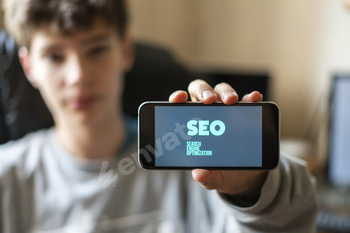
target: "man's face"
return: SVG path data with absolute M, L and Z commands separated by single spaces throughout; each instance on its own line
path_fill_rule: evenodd
M 52 32 L 45 28 L 36 32 L 32 37 L 30 54 L 25 50 L 20 53 L 21 61 L 30 82 L 39 89 L 45 101 L 52 113 L 57 124 L 61 120 L 66 120 L 87 123 L 98 121 L 104 121 L 109 116 L 114 116 L 121 107 L 121 96 L 123 88 L 123 74 L 130 67 L 132 60 L 130 40 L 128 38 L 123 41 L 118 36 L 115 30 L 105 24 L 102 20 L 96 19 L 92 28 L 85 30 L 81 30 L 71 35 L 67 36 Z

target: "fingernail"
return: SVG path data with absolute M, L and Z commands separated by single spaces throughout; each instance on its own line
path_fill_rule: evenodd
M 174 97 L 176 93 L 177 92 L 175 92 L 171 94 L 169 99 L 172 100 Z
M 209 98 L 215 95 L 212 91 L 208 90 L 206 90 L 202 92 L 202 98 L 205 99 Z
M 201 184 L 205 186 L 209 186 L 211 183 L 211 181 L 207 181 L 205 182 L 201 182 Z
M 192 173 L 191 171 L 193 178 L 195 178 L 197 177 L 197 170 L 192 170 Z
M 230 91 L 226 92 L 223 94 L 223 100 L 225 101 L 229 98 L 233 96 L 237 96 L 238 95 L 234 92 L 228 92 Z
M 249 95 L 249 99 L 251 97 L 253 93 L 250 93 Z

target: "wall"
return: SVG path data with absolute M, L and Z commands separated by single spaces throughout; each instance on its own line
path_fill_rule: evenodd
M 306 132 L 309 114 L 309 108 L 314 105 L 312 95 L 309 91 L 312 81 L 311 77 L 317 62 L 315 58 L 318 48 L 316 43 L 318 34 L 317 22 L 320 17 L 317 1 L 279 1 L 271 0 L 259 1 L 242 0 L 238 1 L 222 1 L 220 5 L 211 1 L 207 1 L 202 16 L 202 20 L 204 29 L 199 56 L 199 61 L 213 66 L 221 64 L 228 67 L 247 69 L 266 69 L 270 71 L 273 77 L 273 98 L 279 105 L 283 114 L 282 129 L 282 135 L 288 137 L 302 137 Z
M 145 1 L 139 0 L 129 0 L 132 32 L 136 38 L 164 45 L 174 50 L 179 57 L 188 61 L 195 60 L 198 53 L 197 49 L 201 34 L 200 29 L 201 24 L 197 15 L 201 13 L 201 0 L 193 0 L 189 1 L 183 0 L 170 1 L 158 0 L 149 0 Z

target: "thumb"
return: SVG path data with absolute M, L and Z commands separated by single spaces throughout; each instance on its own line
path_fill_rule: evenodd
M 192 177 L 198 182 L 205 188 L 209 190 L 216 189 L 220 189 L 220 188 L 223 184 L 223 178 L 220 172 L 221 171 L 210 170 L 200 169 L 196 169 L 192 171 Z

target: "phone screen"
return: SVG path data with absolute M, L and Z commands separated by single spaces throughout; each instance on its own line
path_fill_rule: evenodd
M 154 106 L 155 166 L 160 167 L 262 167 L 263 153 L 262 145 L 263 143 L 263 113 L 262 106 L 237 106 L 233 107 L 211 106 Z

